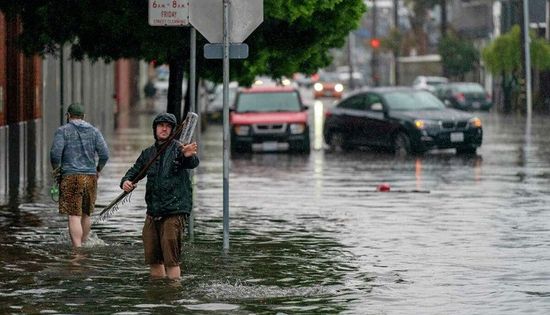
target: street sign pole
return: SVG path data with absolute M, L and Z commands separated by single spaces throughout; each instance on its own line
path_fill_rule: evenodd
M 190 27 L 190 74 L 189 78 L 190 88 L 190 110 L 193 112 L 198 113 L 196 102 L 196 64 L 196 31 L 194 27 Z M 194 236 L 194 212 L 195 211 L 191 210 L 189 218 L 188 227 L 188 233 L 191 240 L 193 240 Z M 201 131 L 200 118 L 198 124 L 198 129 Z M 201 132 L 195 132 L 197 139 Z M 193 182 L 197 179 L 193 176 Z M 198 139 L 196 143 L 201 143 Z M 194 171 L 191 172 L 194 175 Z
M 531 126 L 532 108 L 532 100 L 531 77 L 531 60 L 530 47 L 529 24 L 529 0 L 524 0 L 523 3 L 524 25 L 524 36 L 525 60 L 525 65 L 526 89 L 527 117 L 528 128 Z
M 223 0 L 223 251 L 229 251 L 229 147 L 230 143 L 229 134 L 229 106 L 228 101 L 229 95 L 228 91 L 229 79 L 229 7 L 230 3 L 229 0 Z
M 204 46 L 204 55 L 206 59 L 223 59 L 223 168 L 223 251 L 229 251 L 229 179 L 230 137 L 229 114 L 229 59 L 245 59 L 248 55 L 248 46 L 242 43 L 263 20 L 263 0 L 217 0 L 189 0 L 189 23 L 211 43 Z

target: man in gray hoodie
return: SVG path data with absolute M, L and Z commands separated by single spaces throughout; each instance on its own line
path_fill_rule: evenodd
M 67 113 L 67 123 L 57 129 L 50 152 L 50 159 L 53 170 L 60 170 L 61 177 L 60 186 L 59 212 L 68 216 L 68 228 L 73 247 L 80 247 L 87 238 L 91 227 L 91 215 L 95 205 L 97 181 L 100 172 L 105 165 L 109 157 L 108 147 L 100 131 L 89 123 L 83 120 L 84 114 L 84 107 L 78 103 L 74 103 L 69 106 Z M 99 159 L 96 163 L 96 154 Z

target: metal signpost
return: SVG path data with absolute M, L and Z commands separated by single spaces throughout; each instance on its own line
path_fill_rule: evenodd
M 229 247 L 229 130 L 229 106 L 228 102 L 229 94 L 229 58 L 240 59 L 248 57 L 248 47 L 242 43 L 263 20 L 263 0 L 189 0 L 189 18 L 190 22 L 211 44 L 204 47 L 205 58 L 223 59 L 223 229 L 223 249 L 227 251 Z

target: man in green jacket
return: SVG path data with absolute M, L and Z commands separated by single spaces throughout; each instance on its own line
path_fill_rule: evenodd
M 150 265 L 150 275 L 155 278 L 162 278 L 179 279 L 181 275 L 180 264 L 182 239 L 185 221 L 192 209 L 192 190 L 189 170 L 199 166 L 199 160 L 197 156 L 197 146 L 195 142 L 183 145 L 172 139 L 167 148 L 146 172 L 147 179 L 145 200 L 147 205 L 146 217 L 142 233 L 146 263 Z M 154 144 L 142 151 L 136 162 L 127 172 L 121 181 L 121 188 L 128 193 L 136 187 L 132 182 L 141 178 L 135 178 L 143 167 L 156 155 L 157 151 L 168 139 L 176 127 L 176 119 L 174 115 L 169 113 L 161 113 L 153 119 Z

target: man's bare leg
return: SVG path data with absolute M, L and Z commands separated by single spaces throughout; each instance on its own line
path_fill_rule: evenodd
M 181 278 L 181 273 L 180 266 L 167 266 L 166 269 L 167 277 L 172 280 L 176 280 Z
M 91 227 L 91 219 L 89 215 L 83 213 L 82 218 L 81 216 L 82 235 L 81 242 L 84 243 L 87 239 L 90 233 Z
M 151 265 L 150 266 L 150 276 L 153 278 L 164 278 L 166 277 L 166 273 L 165 269 L 164 264 L 153 264 Z
M 69 215 L 68 218 L 68 224 L 69 232 L 73 247 L 81 247 L 82 244 L 83 230 L 80 216 L 73 215 Z

